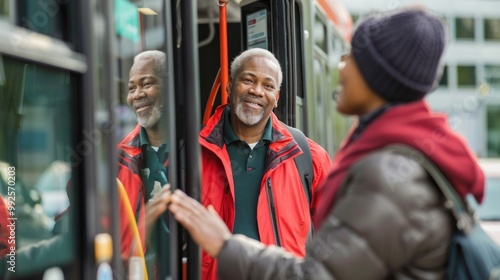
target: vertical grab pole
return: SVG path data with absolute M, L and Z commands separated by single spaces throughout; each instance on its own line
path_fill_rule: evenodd
M 166 107 L 166 112 L 169 112 L 167 117 L 168 125 L 168 143 L 171 143 L 170 156 L 172 162 L 177 163 L 179 150 L 176 127 L 179 120 L 175 113 L 178 100 L 175 89 L 177 79 L 180 79 L 180 75 L 176 73 L 174 58 L 176 55 L 176 51 L 175 47 L 177 42 L 173 27 L 176 22 L 177 16 L 175 8 L 176 1 L 171 1 L 163 0 L 163 18 L 165 43 L 165 47 L 167 70 L 168 76 L 164 77 L 165 81 L 165 87 Z M 170 235 L 168 240 L 159 239 L 160 248 L 169 248 L 170 251 L 158 250 L 158 260 L 168 260 L 168 264 L 160 265 L 158 271 L 159 279 L 166 279 L 168 275 L 173 279 L 181 279 L 181 262 L 182 254 L 180 253 L 182 249 L 181 226 L 175 219 L 171 218 L 169 222 Z M 179 187 L 179 164 L 170 164 L 168 178 L 173 190 Z
M 221 4 L 218 2 L 219 7 L 220 25 L 219 23 L 220 35 L 220 59 L 221 71 L 220 69 L 221 77 L 221 82 L 220 86 L 221 92 L 221 104 L 226 104 L 228 99 L 227 91 L 226 90 L 226 86 L 228 82 L 228 75 L 229 71 L 228 66 L 228 55 L 227 32 L 227 23 L 226 8 L 226 4 Z
M 104 18 L 106 28 L 105 31 L 107 33 L 104 38 L 104 53 L 103 74 L 107 78 L 103 79 L 112 82 L 117 75 L 114 65 L 115 51 L 114 38 L 115 34 L 114 17 L 114 1 L 102 1 Z M 112 227 L 111 232 L 114 251 L 112 262 L 113 271 L 122 275 L 122 270 L 119 250 L 120 246 L 120 238 L 119 215 L 118 211 L 119 207 L 119 194 L 117 189 L 115 176 L 107 175 L 107 184 L 109 186 L 109 195 L 111 199 L 111 211 L 107 214 L 112 216 Z M 108 132 L 103 134 L 103 144 L 107 147 L 106 156 L 106 161 L 110 163 L 108 169 L 108 174 L 117 174 L 117 169 L 114 138 L 115 140 L 115 134 L 113 129 Z M 105 100 L 108 112 L 113 112 L 114 108 L 114 101 L 118 99 L 118 91 L 114 82 L 104 83 Z M 105 124 L 111 127 L 115 124 L 115 114 L 111 114 L 108 120 Z
M 200 117 L 199 74 L 198 47 L 197 0 L 181 0 L 182 38 L 181 53 L 180 62 L 182 66 L 182 78 L 185 108 L 184 112 L 185 128 L 184 134 L 185 144 L 185 166 L 188 167 L 185 172 L 186 184 L 186 193 L 193 198 L 199 201 L 201 200 L 201 150 L 198 141 L 198 134 L 200 130 Z M 201 279 L 201 251 L 195 242 L 187 235 L 187 254 L 188 258 L 187 263 L 187 280 L 197 280 Z

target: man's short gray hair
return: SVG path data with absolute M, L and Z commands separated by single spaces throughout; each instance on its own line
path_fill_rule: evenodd
M 166 78 L 167 72 L 166 57 L 165 53 L 160 51 L 154 50 L 149 50 L 140 53 L 134 57 L 134 63 L 144 59 L 152 59 L 154 64 L 155 73 L 158 78 L 162 79 Z
M 230 68 L 231 75 L 231 79 L 235 81 L 235 74 L 239 73 L 245 61 L 251 58 L 256 57 L 263 57 L 268 59 L 275 63 L 278 70 L 278 91 L 281 87 L 282 79 L 282 72 L 281 67 L 279 62 L 273 54 L 269 51 L 264 49 L 258 48 L 252 48 L 243 52 L 235 58 L 231 64 L 231 70 Z

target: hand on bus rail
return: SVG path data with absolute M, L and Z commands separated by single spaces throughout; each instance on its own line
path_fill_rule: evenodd
M 167 210 L 167 206 L 170 192 L 170 184 L 168 184 L 163 186 L 162 190 L 157 193 L 147 202 L 146 207 L 146 233 L 149 235 L 152 231 L 154 225 L 159 216 Z
M 231 233 L 224 222 L 219 216 L 211 204 L 208 206 L 208 210 L 197 201 L 188 196 L 178 189 L 172 194 L 170 196 L 169 203 L 169 209 L 174 215 L 177 221 L 180 222 L 189 233 L 195 242 L 212 257 L 216 257 L 226 241 L 231 237 Z

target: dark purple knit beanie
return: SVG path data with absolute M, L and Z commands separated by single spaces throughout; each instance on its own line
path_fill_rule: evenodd
M 445 45 L 445 33 L 443 24 L 437 16 L 421 9 L 406 9 L 397 11 L 388 12 L 370 16 L 361 22 L 354 33 L 352 40 L 352 54 L 363 77 L 372 90 L 385 100 L 391 102 L 409 102 L 421 99 L 429 92 L 435 89 L 440 61 Z

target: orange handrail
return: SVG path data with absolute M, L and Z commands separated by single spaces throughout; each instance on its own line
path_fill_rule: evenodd
M 203 118 L 203 125 L 206 125 L 211 115 L 218 89 L 221 88 L 221 104 L 226 104 L 228 99 L 228 95 L 226 89 L 228 82 L 229 77 L 227 36 L 227 26 L 226 5 L 225 3 L 221 4 L 220 2 L 217 2 L 219 6 L 219 13 L 220 21 L 219 25 L 220 39 L 220 68 L 214 81 L 209 97 L 207 101 Z
M 142 245 L 140 234 L 137 226 L 137 222 L 134 215 L 131 204 L 125 189 L 121 181 L 117 178 L 116 178 L 119 191 L 119 196 L 125 208 L 125 213 L 128 217 L 134 238 L 138 246 L 139 256 L 141 258 L 141 262 L 143 270 L 143 279 L 148 280 L 148 276 L 147 271 L 144 255 L 144 251 Z
M 228 56 L 227 33 L 227 23 L 226 8 L 226 4 L 219 4 L 219 10 L 220 22 L 219 26 L 220 32 L 220 50 L 221 78 L 220 82 L 221 86 L 220 85 L 221 91 L 221 104 L 226 104 L 228 98 L 226 90 L 226 86 L 228 82 Z
M 220 84 L 220 79 L 221 69 L 219 69 L 219 70 L 213 84 L 209 97 L 207 101 L 203 118 L 203 125 L 206 125 L 211 116 L 211 114 L 215 100 Z

